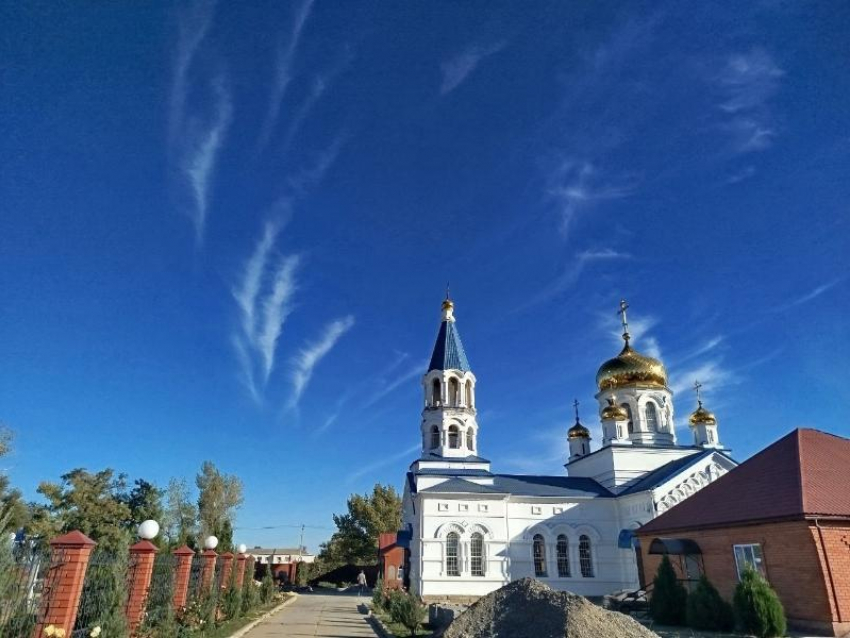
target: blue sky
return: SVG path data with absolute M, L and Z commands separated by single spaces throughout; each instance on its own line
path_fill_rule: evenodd
M 574 397 L 595 433 L 594 378 L 598 365 L 618 351 L 616 303 L 627 297 L 636 348 L 664 358 L 676 396 L 678 434 L 686 439 L 694 378 L 703 382 L 707 405 L 719 415 L 721 437 L 741 460 L 798 425 L 850 435 L 845 419 L 848 303 L 850 100 L 850 7 L 845 3 L 606 3 L 518 2 L 340 3 L 319 0 L 288 3 L 21 3 L 0 8 L 0 291 L 0 418 L 17 433 L 16 451 L 3 468 L 31 498 L 38 482 L 79 466 L 116 469 L 165 484 L 170 476 L 192 477 L 205 458 L 244 478 L 247 498 L 237 523 L 244 528 L 306 523 L 311 548 L 332 533 L 331 513 L 379 480 L 398 486 L 418 446 L 420 379 L 436 334 L 445 282 L 450 280 L 461 334 L 478 381 L 481 450 L 501 472 L 561 472 Z M 298 541 L 296 528 L 238 531 L 242 542 L 287 545 Z

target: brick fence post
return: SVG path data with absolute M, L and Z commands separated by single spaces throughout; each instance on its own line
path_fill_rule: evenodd
M 157 550 L 156 546 L 148 540 L 143 540 L 130 547 L 130 568 L 128 582 L 128 598 L 125 608 L 125 613 L 127 618 L 129 635 L 132 636 L 142 621 L 146 608 Z
M 244 582 L 244 577 L 247 555 L 243 553 L 239 553 L 236 558 L 236 566 L 235 577 L 236 587 L 241 590 Z
M 210 549 L 204 551 L 201 555 L 203 561 L 201 579 L 202 591 L 209 593 L 212 588 L 212 584 L 214 579 L 216 563 L 218 555 L 214 550 Z
M 222 565 L 222 575 L 220 583 L 220 588 L 223 590 L 229 589 L 231 576 L 233 568 L 233 562 L 234 556 L 230 551 L 221 556 L 223 562 Z
M 185 545 L 172 552 L 175 558 L 174 577 L 173 605 L 175 610 L 178 611 L 186 606 L 188 594 L 188 588 L 191 574 L 192 560 L 195 554 L 192 549 Z
M 79 531 L 74 531 L 50 540 L 51 552 L 51 565 L 44 584 L 37 624 L 33 634 L 33 638 L 41 638 L 45 628 L 50 626 L 64 630 L 66 636 L 70 637 L 74 626 L 82 592 L 87 566 L 95 543 Z

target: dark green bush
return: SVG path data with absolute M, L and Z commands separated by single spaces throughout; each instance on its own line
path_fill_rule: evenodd
M 240 588 L 236 586 L 235 580 L 224 594 L 221 604 L 221 611 L 225 619 L 230 620 L 242 616 L 242 592 Z
M 383 610 L 385 603 L 385 594 L 381 577 L 379 575 L 372 593 L 372 599 L 373 607 L 377 610 Z
M 752 634 L 760 638 L 771 638 L 785 635 L 786 627 L 786 621 L 783 607 L 775 592 L 761 575 L 751 568 L 746 568 L 743 574 L 741 582 L 736 587 L 733 599 L 735 614 L 739 625 L 747 633 Z
M 265 573 L 261 582 L 260 593 L 260 600 L 264 605 L 271 601 L 275 591 L 275 585 L 273 576 L 271 566 L 267 566 Z
M 678 582 L 673 568 L 666 554 L 663 558 L 653 582 L 653 588 L 650 600 L 650 614 L 655 622 L 666 625 L 684 625 L 686 618 L 687 591 L 682 584 Z
M 415 636 L 417 630 L 421 625 L 424 619 L 426 608 L 415 595 L 399 591 L 394 591 L 390 597 L 390 615 L 393 622 L 400 624 L 409 631 L 411 636 Z
M 693 629 L 717 631 L 730 631 L 734 629 L 735 621 L 732 605 L 723 599 L 705 575 L 702 575 L 696 588 L 687 596 L 687 625 Z

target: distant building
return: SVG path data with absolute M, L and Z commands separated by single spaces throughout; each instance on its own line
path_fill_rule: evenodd
M 299 563 L 311 563 L 315 562 L 315 557 L 303 548 L 266 548 L 256 547 L 247 550 L 246 554 L 255 558 L 256 578 L 260 577 L 270 565 L 275 579 L 294 584 Z
M 518 578 L 533 576 L 556 588 L 596 597 L 622 589 L 637 589 L 645 580 L 634 530 L 694 494 L 736 466 L 720 442 L 717 419 L 699 403 L 689 419 L 691 442 L 680 445 L 675 434 L 673 397 L 664 364 L 631 348 L 625 301 L 621 305 L 624 345 L 620 353 L 599 367 L 596 380 L 602 435 L 602 447 L 592 450 L 590 431 L 580 423 L 576 404 L 576 423 L 565 432 L 569 445 L 566 477 L 493 474 L 490 461 L 480 456 L 475 378 L 459 335 L 451 299 L 442 304 L 442 320 L 430 363 L 422 379 L 424 404 L 420 426 L 422 450 L 407 474 L 403 500 L 403 530 L 408 551 L 405 573 L 412 590 L 427 600 L 478 598 Z M 533 432 L 533 424 L 516 423 L 517 437 Z
M 402 532 L 398 533 L 380 533 L 379 538 L 379 546 L 378 550 L 379 560 L 378 569 L 385 589 L 400 589 L 405 586 L 405 573 L 404 569 L 405 559 L 405 551 L 409 545 L 409 534 Z
M 663 554 L 668 554 L 680 577 L 691 580 L 704 573 L 726 599 L 730 600 L 744 567 L 749 565 L 765 576 L 780 597 L 790 624 L 796 628 L 839 636 L 850 631 L 850 440 L 811 429 L 798 429 L 782 438 L 691 498 L 638 529 L 649 578 L 655 572 Z

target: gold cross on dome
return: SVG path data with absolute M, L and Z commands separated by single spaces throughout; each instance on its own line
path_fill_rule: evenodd
M 578 424 L 579 420 L 579 410 L 578 412 L 579 403 L 577 399 L 575 399 L 573 404 L 575 411 L 576 421 Z
M 703 386 L 702 385 L 697 379 L 694 383 L 694 387 L 699 405 L 701 406 L 701 393 L 700 391 Z
M 627 344 L 628 344 L 630 337 L 628 330 L 628 325 L 627 316 L 626 312 L 629 306 L 624 298 L 620 303 L 619 308 L 620 308 L 617 314 L 621 315 L 621 320 L 623 328 L 623 337 Z

